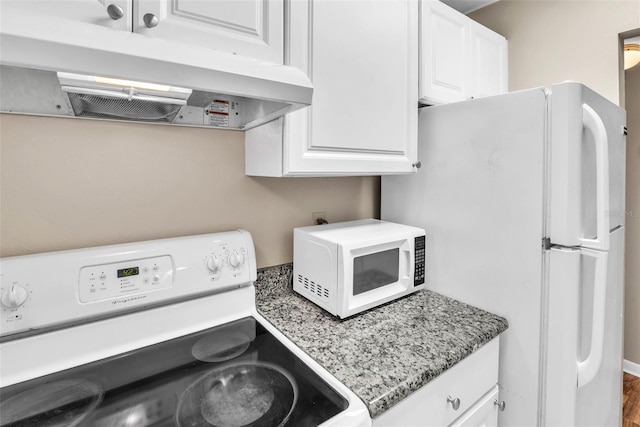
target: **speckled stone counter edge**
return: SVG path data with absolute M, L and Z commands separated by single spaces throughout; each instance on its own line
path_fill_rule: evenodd
M 378 416 L 507 329 L 507 320 L 430 291 L 422 291 L 344 320 L 336 318 L 295 293 L 291 287 L 292 263 L 259 269 L 256 284 L 256 303 L 258 311 L 287 337 L 356 394 L 367 406 L 372 417 Z

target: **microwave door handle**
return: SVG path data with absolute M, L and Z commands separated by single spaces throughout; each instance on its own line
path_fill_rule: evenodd
M 404 272 L 404 276 L 402 276 L 406 279 L 410 278 L 411 274 L 411 251 L 409 250 L 401 250 L 404 254 L 404 267 L 405 265 Z

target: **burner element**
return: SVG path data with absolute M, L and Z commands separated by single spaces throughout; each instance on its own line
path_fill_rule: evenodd
M 80 424 L 100 403 L 103 397 L 102 390 L 95 384 L 83 379 L 67 379 L 46 383 L 36 387 L 27 389 L 11 397 L 0 404 L 0 412 L 2 416 L 2 425 L 31 426 L 51 427 L 56 426 L 74 427 Z
M 234 427 L 240 427 L 253 423 L 267 412 L 274 402 L 274 392 L 269 388 L 265 388 L 265 384 L 254 384 L 243 375 L 233 387 L 233 393 L 226 390 L 227 387 L 220 382 L 215 385 L 205 396 L 202 401 L 201 408 L 201 412 L 204 418 L 212 425 Z M 242 411 L 237 411 L 241 407 Z
M 205 362 L 221 362 L 229 360 L 236 357 L 245 352 L 251 343 L 253 338 L 242 332 L 219 332 L 206 336 L 195 343 L 192 349 L 192 356 L 198 360 Z
M 297 385 L 293 377 L 285 370 L 277 365 L 256 362 L 230 365 L 210 371 L 195 382 L 185 391 L 178 405 L 177 421 L 180 426 L 248 427 L 253 426 L 275 427 L 281 426 L 287 421 L 295 406 L 298 395 Z

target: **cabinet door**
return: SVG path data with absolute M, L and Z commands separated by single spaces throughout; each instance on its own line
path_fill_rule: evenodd
M 468 83 L 469 46 L 468 41 L 469 18 L 439 1 L 427 0 L 421 2 L 420 69 L 420 95 L 421 101 L 431 104 L 438 104 L 466 100 L 469 92 Z
M 454 421 L 449 427 L 497 427 L 498 423 L 498 407 L 496 402 L 498 401 L 499 391 L 498 386 L 495 386 L 493 390 L 484 395 L 475 405 L 468 410 L 459 418 Z
M 470 44 L 471 64 L 469 68 L 471 85 L 471 96 L 476 98 L 486 96 L 494 95 L 507 92 L 508 83 L 507 68 L 508 70 L 507 57 L 507 40 L 502 36 L 481 25 L 474 21 L 470 21 Z
M 193 45 L 198 45 L 261 60 L 283 64 L 284 16 L 284 0 L 213 0 L 209 1 L 195 0 L 140 0 L 134 3 L 134 32 L 157 38 L 183 42 Z M 145 15 L 148 22 L 153 16 L 157 20 L 154 25 L 145 22 Z
M 291 19 L 290 64 L 307 72 L 314 85 L 313 105 L 285 117 L 285 156 L 283 164 L 285 174 L 312 174 L 355 175 L 412 172 L 417 153 L 418 92 L 417 88 L 418 26 L 417 3 L 412 0 L 364 2 L 356 0 L 344 1 L 313 0 L 309 2 L 292 2 Z
M 31 0 L 27 1 L 21 0 L 2 0 L 1 7 L 3 15 L 15 15 L 17 20 L 23 17 L 27 20 L 29 16 L 36 15 L 58 17 L 71 20 L 110 28 L 118 30 L 131 31 L 132 27 L 132 0 Z

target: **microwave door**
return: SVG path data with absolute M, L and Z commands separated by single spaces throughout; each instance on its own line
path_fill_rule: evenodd
M 344 275 L 339 280 L 343 287 L 340 293 L 343 297 L 341 311 L 341 317 L 345 317 L 367 309 L 414 291 L 413 266 L 415 262 L 413 243 L 407 240 L 377 243 L 368 241 L 366 246 L 361 243 L 351 246 L 345 245 L 342 249 L 343 268 L 339 271 Z

